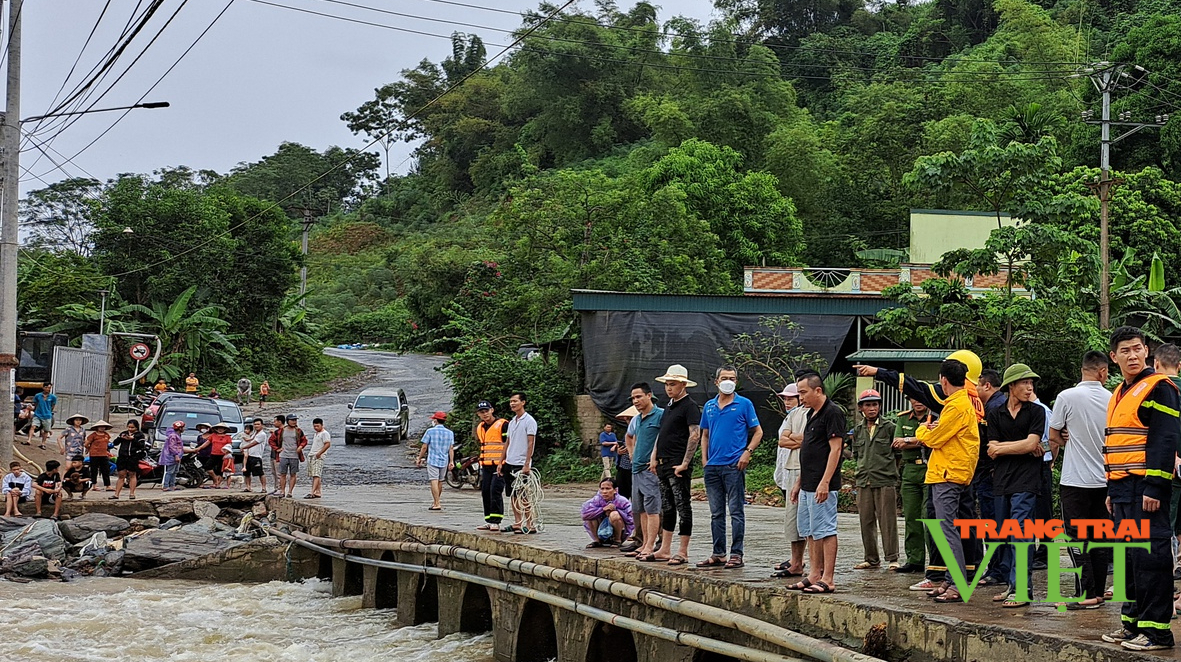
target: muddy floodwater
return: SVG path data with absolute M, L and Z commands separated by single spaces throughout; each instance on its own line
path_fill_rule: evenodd
M 492 662 L 492 635 L 453 635 L 438 640 L 436 624 L 399 628 L 393 625 L 394 610 L 361 609 L 361 597 L 332 598 L 329 583 L 315 580 L 299 584 L 274 582 L 256 585 L 222 585 L 172 581 L 113 579 L 88 579 L 72 583 L 46 582 L 19 584 L 0 581 L 0 624 L 4 660 L 63 662 L 124 660 L 186 662 L 261 662 L 278 661 L 353 662 L 402 661 Z

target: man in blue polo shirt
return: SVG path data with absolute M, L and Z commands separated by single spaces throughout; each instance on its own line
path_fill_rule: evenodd
M 660 530 L 662 506 L 659 482 L 656 473 L 655 450 L 664 410 L 654 405 L 650 385 L 644 381 L 633 385 L 631 392 L 631 401 L 639 414 L 633 422 L 635 427 L 634 436 L 628 435 L 626 442 L 632 461 L 632 507 L 635 518 L 642 522 L 643 543 L 636 555 L 637 561 L 656 562 L 655 550 L 656 540 Z
M 701 416 L 701 444 L 704 467 L 704 480 L 711 512 L 712 554 L 707 560 L 698 563 L 697 567 L 722 567 L 730 569 L 743 567 L 743 545 L 745 529 L 745 470 L 750 461 L 752 452 L 761 442 L 763 434 L 752 401 L 735 393 L 737 382 L 737 370 L 731 366 L 723 366 L 714 374 L 719 395 L 705 404 Z M 726 511 L 730 514 L 732 533 L 729 559 L 726 558 Z

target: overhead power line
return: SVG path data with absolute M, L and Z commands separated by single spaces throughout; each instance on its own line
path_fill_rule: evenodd
M 184 7 L 188 4 L 189 0 L 182 0 L 177 8 L 130 64 L 120 73 L 116 79 L 95 97 L 96 88 L 86 95 L 85 100 L 89 102 L 85 109 L 79 109 L 81 113 L 94 109 L 143 57 L 169 26 Z M 47 139 L 51 142 L 64 131 L 81 119 L 82 114 L 69 116 L 69 121 Z
M 104 18 L 112 0 L 106 0 L 105 4 L 77 55 L 75 60 L 50 104 L 51 107 L 56 104 L 68 83 L 73 76 L 82 58 Z
M 164 0 L 154 0 L 134 29 L 122 42 L 113 54 L 107 59 L 94 76 L 46 114 L 52 114 L 63 111 L 65 107 L 98 82 L 104 74 L 112 68 L 115 63 L 130 45 L 138 34 L 142 31 L 155 13 L 163 4 Z
M 136 101 L 132 106 L 140 104 L 184 59 L 211 30 L 226 13 L 236 0 L 229 0 L 209 24 L 163 73 Z M 85 152 L 119 124 L 130 112 L 131 112 L 130 108 L 121 113 L 108 127 L 83 147 L 68 158 L 72 161 Z
M 269 212 L 280 207 L 281 203 L 294 197 L 352 161 L 358 155 L 375 146 L 394 131 L 390 129 L 370 142 L 351 156 L 342 160 L 279 200 L 271 202 L 263 209 L 206 241 L 190 247 L 172 256 L 168 259 L 152 263 L 107 276 L 102 276 L 101 280 L 121 277 L 153 269 L 160 265 L 193 252 L 233 232 Z M 480 65 L 409 115 L 405 119 L 411 119 L 437 104 L 472 78 L 521 43 L 531 34 L 545 25 L 578 0 L 568 0 L 533 26 L 525 30 L 510 44 L 493 56 L 485 59 Z M 62 278 L 91 281 L 99 280 L 92 278 L 79 278 L 73 275 L 54 272 Z M 222 14 L 227 10 L 234 0 L 230 0 Z

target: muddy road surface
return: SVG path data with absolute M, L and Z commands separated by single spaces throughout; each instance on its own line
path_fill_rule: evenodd
M 410 436 L 415 445 L 429 424 L 429 417 L 434 411 L 450 409 L 451 391 L 438 368 L 446 361 L 446 357 L 440 356 L 359 350 L 326 349 L 327 354 L 357 362 L 369 368 L 368 372 L 349 381 L 349 385 L 340 390 L 284 404 L 282 410 L 267 406 L 268 419 L 278 413 L 295 412 L 300 418 L 300 425 L 310 437 L 312 430 L 312 419 L 318 417 L 324 420 L 325 428 L 332 434 L 332 446 L 326 456 L 325 477 L 326 489 L 348 485 L 404 483 L 427 483 L 425 470 L 414 469 L 414 457 L 406 443 L 396 444 L 357 443 L 349 446 L 344 445 L 344 421 L 350 410 L 346 407 L 362 389 L 375 386 L 403 389 L 411 409 Z M 301 471 L 300 484 L 308 479 Z M 297 487 L 297 496 L 305 492 Z

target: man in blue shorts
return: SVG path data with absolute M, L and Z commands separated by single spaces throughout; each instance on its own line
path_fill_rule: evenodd
M 662 507 L 660 487 L 656 473 L 655 450 L 664 410 L 654 405 L 650 386 L 646 381 L 632 385 L 631 400 L 639 414 L 635 420 L 634 437 L 629 434 L 627 440 L 629 454 L 632 458 L 633 476 L 632 509 L 638 520 L 642 520 L 643 544 L 636 553 L 636 561 L 649 562 L 656 561 L 655 549 L 657 536 L 660 530 Z
M 790 497 L 792 501 L 798 503 L 798 532 L 806 538 L 811 562 L 810 575 L 788 588 L 811 593 L 833 593 L 835 589 L 834 574 L 837 555 L 837 495 L 841 487 L 840 465 L 843 442 L 848 424 L 844 413 L 825 393 L 822 379 L 816 372 L 801 374 L 797 384 L 801 404 L 810 409 L 800 451 L 800 477 L 793 488 Z

